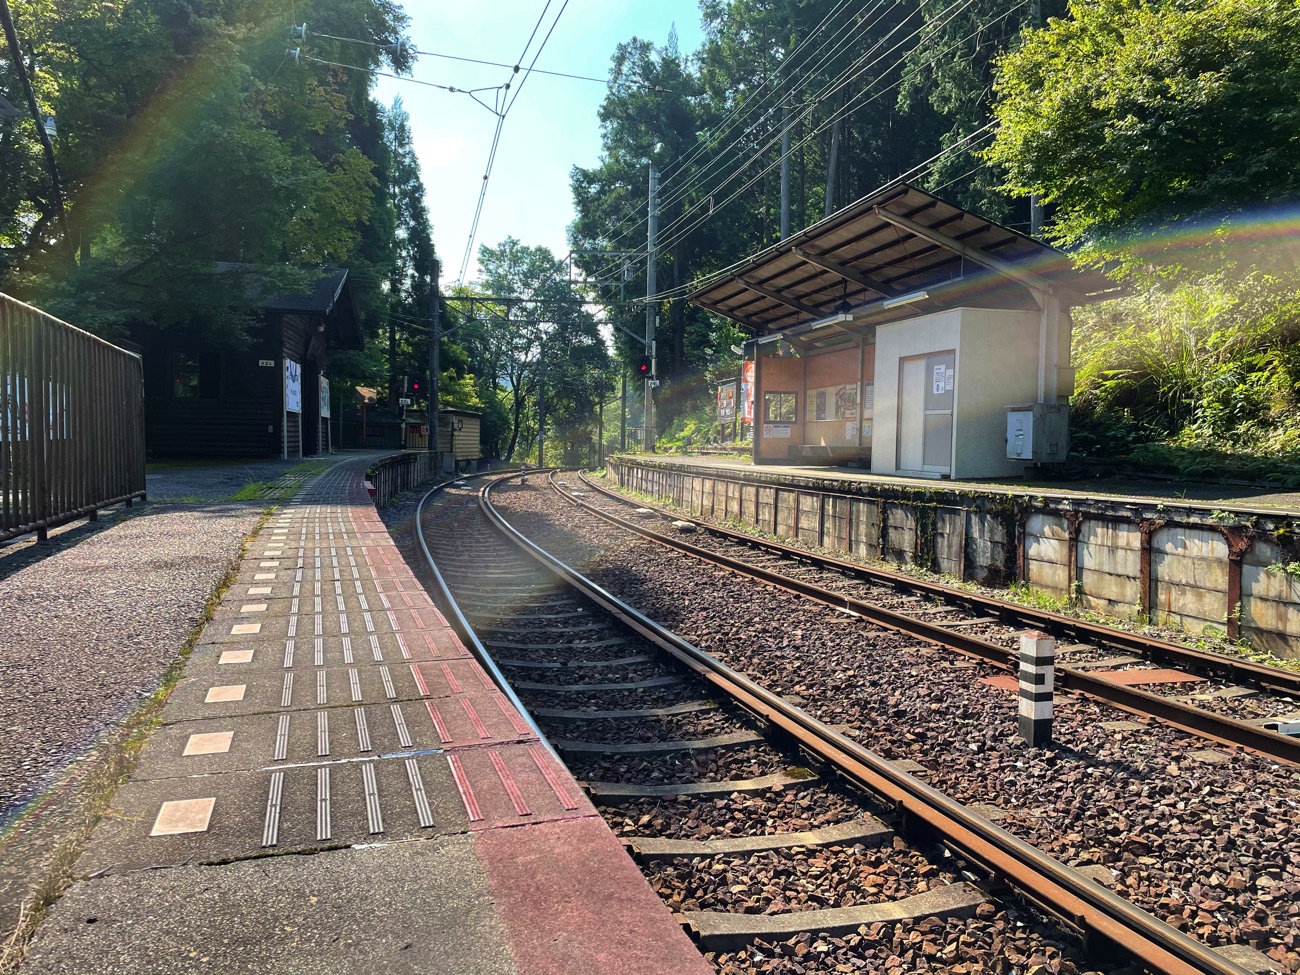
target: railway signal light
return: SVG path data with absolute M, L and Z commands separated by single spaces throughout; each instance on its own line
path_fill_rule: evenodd
M 648 356 L 641 356 L 636 360 L 635 367 L 635 372 L 638 377 L 643 378 L 649 378 L 653 375 L 651 358 Z

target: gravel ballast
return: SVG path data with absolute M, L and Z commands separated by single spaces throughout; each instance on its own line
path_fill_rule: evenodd
M 1057 747 L 1032 749 L 1015 737 L 1015 696 L 979 682 L 995 672 L 983 665 L 971 666 L 948 652 L 854 621 L 827 608 L 622 534 L 540 490 L 504 493 L 498 504 L 521 530 L 579 570 L 698 645 L 779 693 L 797 696 L 821 721 L 853 725 L 863 742 L 889 759 L 919 762 L 927 781 L 963 802 L 994 804 L 1004 811 L 1000 825 L 1073 866 L 1099 864 L 1110 868 L 1116 891 L 1172 925 L 1212 945 L 1249 944 L 1266 953 L 1280 971 L 1300 972 L 1300 833 L 1300 782 L 1294 769 L 1243 753 L 1217 753 L 1207 743 L 1155 723 L 1136 732 L 1113 731 L 1105 725 L 1128 716 L 1100 703 L 1064 697 L 1057 702 Z

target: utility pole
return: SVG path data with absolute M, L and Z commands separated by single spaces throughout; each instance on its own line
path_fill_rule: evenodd
M 0 23 L 3 27 L 9 49 L 11 61 L 24 92 L 43 149 L 46 165 L 50 175 L 53 203 L 58 209 L 59 224 L 63 235 L 63 245 L 71 260 L 74 245 L 68 229 L 66 211 L 52 143 L 41 117 L 33 86 L 27 71 L 19 41 L 7 0 L 0 0 Z
M 785 240 L 789 235 L 790 195 L 790 116 L 789 97 L 788 92 L 783 102 L 783 123 L 781 143 L 780 193 L 781 197 L 780 210 L 780 239 Z
M 837 164 L 841 141 L 841 120 L 837 118 L 833 125 L 826 180 L 824 212 L 824 217 L 829 217 L 833 211 Z
M 646 307 L 645 337 L 646 353 L 652 360 L 651 377 L 646 377 L 644 391 L 644 418 L 646 446 L 653 453 L 656 438 L 654 418 L 652 377 L 657 376 L 656 333 L 657 306 L 653 300 L 648 300 Z M 657 244 L 659 210 L 658 206 L 659 174 L 656 166 L 652 160 L 649 170 L 647 265 L 647 298 L 652 299 L 657 290 L 656 248 Z
M 542 347 L 541 367 L 538 391 L 538 459 L 537 466 L 540 468 L 544 466 L 544 435 L 546 419 L 545 402 L 546 362 L 544 346 L 544 341 Z
M 627 445 L 627 391 L 626 374 L 620 377 L 620 450 L 626 453 Z
M 1043 208 L 1039 196 L 1031 193 L 1030 200 L 1030 235 L 1035 238 L 1041 238 L 1043 226 Z M 1041 0 L 1032 0 L 1030 10 L 1031 28 L 1038 29 L 1042 27 L 1042 21 Z
M 431 267 L 430 285 L 429 330 L 429 426 L 428 450 L 432 452 L 436 475 L 442 475 L 443 462 L 440 446 L 439 386 L 440 374 L 440 347 L 441 339 L 439 282 L 440 270 L 440 262 L 434 257 Z

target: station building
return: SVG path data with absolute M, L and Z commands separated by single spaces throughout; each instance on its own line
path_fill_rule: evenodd
M 325 377 L 329 351 L 364 347 L 347 268 L 322 268 L 302 292 L 262 298 L 261 320 L 250 332 L 248 344 L 241 349 L 215 345 L 208 337 L 183 326 L 133 329 L 132 338 L 141 351 L 144 370 L 146 447 L 153 456 L 276 457 L 297 458 L 327 453 L 339 445 L 332 442 L 330 416 L 338 404 Z M 218 264 L 218 274 L 240 269 L 240 265 Z
M 753 335 L 745 348 L 754 361 L 754 463 L 855 465 L 880 474 L 941 478 L 998 477 L 1022 473 L 1025 464 L 1063 461 L 1068 453 L 1068 397 L 1073 391 L 1070 308 L 1114 295 L 1115 284 L 1101 274 L 1076 270 L 1065 253 L 899 181 L 761 252 L 690 296 L 693 303 L 735 321 Z

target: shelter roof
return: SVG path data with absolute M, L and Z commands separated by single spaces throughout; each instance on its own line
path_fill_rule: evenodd
M 981 307 L 1036 308 L 1038 293 L 1058 293 L 1066 304 L 1082 304 L 1112 296 L 1119 289 L 1099 272 L 1076 269 L 1067 254 L 1040 241 L 959 208 L 905 182 L 895 182 L 758 254 L 689 296 L 695 304 L 741 323 L 759 337 L 832 318 L 844 323 L 875 324 L 962 305 Z

